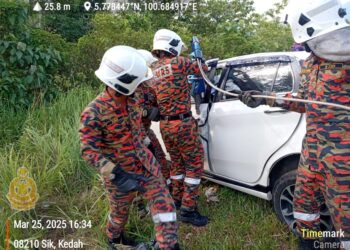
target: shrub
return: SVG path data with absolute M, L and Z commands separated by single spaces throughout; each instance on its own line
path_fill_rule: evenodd
M 52 48 L 60 52 L 60 53 L 65 56 L 63 57 L 69 59 L 68 55 L 70 54 L 70 50 L 72 49 L 73 45 L 73 44 L 67 42 L 63 39 L 61 35 L 52 33 L 41 29 L 35 28 L 30 30 L 31 44 L 32 46 L 37 47 Z
M 28 14 L 27 6 L 13 2 L 4 1 L 0 5 L 0 13 L 2 20 L 0 27 L 1 31 L 3 31 L 0 42 L 0 99 L 1 103 L 7 103 L 17 108 L 24 106 L 27 107 L 33 104 L 36 104 L 42 101 L 49 101 L 53 99 L 57 93 L 57 88 L 52 80 L 54 75 L 58 70 L 58 66 L 62 61 L 60 53 L 51 47 L 33 46 L 29 45 L 31 42 L 29 29 L 27 24 Z
M 118 45 L 126 45 L 138 48 L 150 49 L 152 44 L 153 32 L 145 29 L 137 30 L 133 29 L 129 20 L 120 15 L 113 15 L 105 13 L 100 13 L 95 16 L 92 23 L 93 27 L 93 31 L 89 34 L 79 39 L 78 43 L 79 59 L 80 65 L 78 66 L 79 70 L 92 78 L 94 78 L 93 72 L 97 69 L 104 53 L 109 48 Z M 132 20 L 133 24 L 135 21 L 136 13 Z
M 0 41 L 0 70 L 1 74 L 0 85 L 0 94 L 1 102 L 10 104 L 16 107 L 25 106 L 27 107 L 33 104 L 43 101 L 49 101 L 53 99 L 57 93 L 57 89 L 52 80 L 52 76 L 57 70 L 57 66 L 61 61 L 60 53 L 50 47 L 49 49 L 35 48 L 22 42 L 6 41 Z

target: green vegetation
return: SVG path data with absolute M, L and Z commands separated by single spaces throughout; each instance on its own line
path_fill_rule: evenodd
M 105 50 L 113 45 L 126 44 L 138 48 L 151 49 L 153 34 L 158 28 L 170 28 L 179 33 L 188 44 L 192 35 L 197 35 L 201 40 L 203 49 L 206 57 L 229 57 L 256 52 L 288 50 L 292 42 L 290 31 L 277 20 L 280 5 L 263 17 L 253 12 L 253 1 L 241 1 L 208 0 L 207 5 L 200 5 L 197 15 L 189 11 L 180 13 L 175 11 L 136 13 L 126 12 L 115 15 L 105 12 L 84 16 L 82 10 L 76 7 L 72 13 L 59 13 L 42 17 L 29 15 L 28 5 L 12 0 L 6 0 L 0 2 L 0 163 L 1 182 L 0 187 L 0 249 L 2 249 L 5 236 L 5 224 L 7 219 L 28 221 L 32 219 L 42 219 L 91 220 L 93 227 L 89 229 L 69 230 L 65 229 L 47 230 L 27 230 L 11 228 L 11 240 L 31 237 L 37 239 L 49 238 L 56 239 L 79 238 L 89 245 L 85 249 L 106 249 L 104 229 L 108 212 L 108 207 L 102 184 L 97 173 L 80 158 L 78 133 L 80 112 L 97 94 L 101 88 L 93 73 L 96 69 Z M 287 228 L 277 220 L 268 202 L 225 188 L 220 188 L 219 195 L 220 203 L 208 204 L 201 199 L 202 212 L 211 216 L 211 224 L 204 228 L 198 229 L 185 225 L 180 225 L 180 239 L 183 249 L 295 249 L 295 240 Z M 27 212 L 17 212 L 11 209 L 6 196 L 10 182 L 16 175 L 16 171 L 21 165 L 30 169 L 30 174 L 36 181 L 40 198 L 35 209 Z M 137 209 L 133 206 L 127 231 L 141 241 L 147 241 L 153 238 L 153 228 L 150 218 L 141 221 L 137 217 Z M 81 5 L 83 1 L 75 0 L 75 6 Z
M 51 101 L 57 93 L 53 80 L 53 76 L 58 70 L 58 64 L 62 61 L 59 52 L 50 47 L 46 48 L 39 46 L 32 46 L 29 28 L 27 24 L 28 18 L 28 13 L 26 8 L 21 5 L 6 5 L 6 2 L 0 4 L 0 15 L 2 20 L 0 30 L 4 31 L 1 36 L 0 45 L 0 70 L 1 74 L 0 85 L 0 102 L 17 108 L 23 106 L 27 107 L 33 104 L 36 104 L 42 100 Z
M 89 245 L 86 249 L 105 249 L 105 238 L 104 229 L 108 211 L 107 201 L 101 184 L 93 169 L 85 164 L 80 157 L 77 131 L 79 127 L 79 115 L 83 108 L 97 95 L 98 91 L 91 88 L 80 88 L 60 97 L 54 104 L 29 112 L 24 122 L 23 132 L 17 143 L 0 149 L 0 168 L 2 175 L 2 181 L 0 187 L 0 225 L 4 225 L 8 217 L 12 221 L 21 219 L 27 221 L 34 219 L 41 219 L 92 220 L 93 229 L 69 230 L 65 229 L 49 230 L 35 230 L 11 229 L 11 240 L 30 237 L 41 239 L 46 238 L 59 239 L 64 237 L 66 239 L 79 238 Z M 287 228 L 279 222 L 273 213 L 271 205 L 266 201 L 225 188 L 220 188 L 219 195 L 220 202 L 207 204 L 202 198 L 201 205 L 203 213 L 212 216 L 209 226 L 199 229 L 181 224 L 180 229 L 180 237 L 182 246 L 187 249 L 295 249 L 295 240 Z M 35 209 L 28 212 L 16 212 L 12 210 L 6 196 L 10 182 L 16 175 L 16 171 L 19 166 L 26 166 L 30 171 L 31 175 L 36 181 L 40 198 Z M 153 238 L 153 227 L 149 216 L 146 220 L 138 220 L 137 215 L 137 210 L 134 206 L 127 228 L 128 232 L 141 241 L 147 241 Z M 4 240 L 5 228 L 0 227 L 0 238 Z M 214 184 L 207 183 L 205 186 Z

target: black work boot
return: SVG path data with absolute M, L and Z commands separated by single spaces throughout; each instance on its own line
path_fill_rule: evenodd
M 314 239 L 307 239 L 299 238 L 299 250 L 312 250 L 316 249 L 314 244 L 316 240 Z
M 180 248 L 179 243 L 177 243 L 172 247 L 168 249 L 172 250 L 180 250 Z M 155 243 L 154 248 L 154 250 L 161 250 L 159 247 L 158 243 Z
M 108 239 L 108 250 L 118 250 L 118 249 L 117 245 L 120 243 L 118 243 L 114 240 Z
M 116 243 L 111 240 L 109 240 L 108 243 L 108 250 L 114 250 L 123 249 L 123 250 L 127 248 L 127 249 L 132 250 L 150 250 L 150 249 L 146 244 L 142 243 L 139 244 L 135 246 L 132 246 L 119 243 Z M 118 245 L 120 246 L 118 249 Z
M 180 215 L 179 219 L 180 221 L 185 223 L 189 223 L 195 226 L 199 226 L 198 227 L 207 225 L 207 224 L 209 220 L 207 216 L 205 216 L 201 215 L 198 211 L 189 211 L 184 209 L 180 209 Z
M 175 200 L 174 203 L 177 211 L 178 210 L 181 208 L 181 201 Z
M 137 243 L 132 239 L 128 237 L 123 233 L 121 233 L 121 234 L 118 238 L 110 239 L 108 241 L 108 245 L 110 250 L 115 250 L 119 249 L 117 247 L 118 244 L 121 245 L 133 247 L 137 246 Z

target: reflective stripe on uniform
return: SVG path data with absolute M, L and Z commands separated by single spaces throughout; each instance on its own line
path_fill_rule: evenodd
M 182 174 L 180 175 L 178 175 L 170 176 L 171 179 L 176 180 L 180 180 L 184 178 L 184 175 Z
M 153 222 L 156 223 L 172 222 L 176 221 L 176 212 L 171 212 L 167 213 L 160 213 L 153 215 Z
M 118 225 L 114 222 L 113 221 L 110 214 L 109 213 L 108 218 L 109 222 L 114 226 Z
M 195 185 L 199 185 L 201 180 L 200 178 L 194 178 L 186 177 L 184 181 L 185 182 L 189 184 Z
M 320 214 L 319 213 L 311 214 L 304 213 L 300 212 L 293 212 L 294 218 L 297 219 L 305 221 L 314 221 L 320 218 Z

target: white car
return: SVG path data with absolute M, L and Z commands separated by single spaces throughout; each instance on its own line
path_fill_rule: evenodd
M 248 107 L 236 98 L 222 94 L 208 88 L 200 105 L 199 123 L 201 136 L 205 152 L 205 167 L 204 178 L 214 182 L 273 202 L 274 209 L 279 219 L 287 224 L 292 229 L 296 226 L 293 214 L 293 195 L 297 169 L 301 151 L 302 141 L 306 131 L 306 123 L 304 115 L 279 108 L 274 108 L 264 105 L 258 107 L 254 109 Z M 288 93 L 296 94 L 299 86 L 301 65 L 302 61 L 306 59 L 309 54 L 305 52 L 280 52 L 276 53 L 263 53 L 237 57 L 219 61 L 214 59 L 207 63 L 211 68 L 208 76 L 221 89 L 232 92 L 252 90 L 267 91 L 272 91 L 282 96 Z M 327 229 L 331 228 L 330 219 L 326 207 L 322 206 L 321 219 L 322 228 Z M 159 131 L 159 125 L 153 124 L 153 128 L 161 139 Z M 194 106 L 191 111 L 195 114 Z
M 216 183 L 271 201 L 278 218 L 292 229 L 296 226 L 293 214 L 293 198 L 296 175 L 302 144 L 302 140 L 306 132 L 306 124 L 305 115 L 275 107 L 263 105 L 253 109 L 248 107 L 237 98 L 229 96 L 207 88 L 205 95 L 200 105 L 200 113 L 198 117 L 201 136 L 205 152 L 204 178 Z M 211 68 L 208 75 L 218 88 L 234 93 L 250 90 L 272 91 L 283 97 L 287 92 L 296 95 L 299 86 L 301 65 L 310 53 L 302 52 L 278 52 L 276 53 L 264 53 L 241 56 L 219 61 L 215 60 L 206 61 Z M 321 229 L 331 229 L 331 220 L 324 204 L 321 213 Z M 160 140 L 159 125 L 155 123 L 152 126 Z M 194 104 L 191 112 L 195 114 Z

